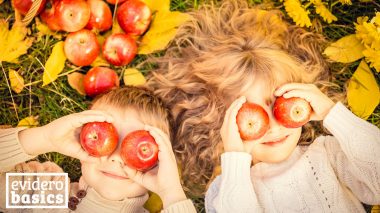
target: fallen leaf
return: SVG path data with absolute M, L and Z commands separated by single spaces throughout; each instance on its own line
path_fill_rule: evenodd
M 143 0 L 143 2 L 145 2 L 150 9 L 153 14 L 156 11 L 169 11 L 170 9 L 170 0 Z
M 162 201 L 159 196 L 155 193 L 153 192 L 149 192 L 149 199 L 145 202 L 144 207 L 147 210 L 151 213 L 159 213 L 163 209 L 163 205 Z
M 10 69 L 9 72 L 9 78 L 12 90 L 16 92 L 16 93 L 20 93 L 23 90 L 24 86 L 24 81 L 23 77 L 18 74 L 17 71 Z
M 106 59 L 101 55 L 100 55 L 92 62 L 91 66 L 94 67 L 105 67 L 103 66 L 109 67 L 110 65 Z
M 52 50 L 52 52 L 47 61 L 46 60 L 45 69 L 43 75 L 43 86 L 47 85 L 57 79 L 59 74 L 61 73 L 65 65 L 66 57 L 64 51 L 64 42 L 62 41 L 58 41 L 54 46 Z
M 36 28 L 38 31 L 37 36 L 37 40 L 41 40 L 42 37 L 46 35 L 51 36 L 60 40 L 62 39 L 62 34 L 60 34 L 51 30 L 50 30 L 48 26 L 42 22 L 41 22 L 39 18 L 35 18 L 36 24 L 35 23 Z
M 75 73 L 72 73 L 67 76 L 69 85 L 74 89 L 80 94 L 82 95 L 86 95 L 83 83 L 83 79 L 85 75 L 81 73 L 77 72 L 73 72 Z
M 134 68 L 129 68 L 125 70 L 124 73 L 123 78 L 125 86 L 126 85 L 136 86 L 145 84 L 146 80 L 143 74 L 138 70 Z
M 346 36 L 331 44 L 330 46 L 325 49 L 324 54 L 331 59 L 337 62 L 346 63 L 354 62 L 355 61 L 363 57 L 364 56 L 362 52 L 365 48 L 363 44 L 361 44 L 360 40 L 353 34 Z
M 10 31 L 8 28 L 9 26 L 7 21 L 3 19 L 0 19 L 0 62 L 4 61 L 12 63 L 18 63 L 18 57 L 26 53 L 28 49 L 33 43 L 33 38 L 27 37 L 28 29 L 24 26 L 20 24 L 14 24 Z
M 0 0 L 0 4 L 3 3 L 4 0 Z
M 187 14 L 176 11 L 177 12 L 163 11 L 158 11 L 155 16 L 147 33 L 143 37 L 140 44 L 139 49 L 139 54 L 148 54 L 157 51 L 165 49 L 168 43 L 173 39 L 177 32 L 177 28 L 182 24 L 190 19 L 190 16 Z
M 23 119 L 18 123 L 17 127 L 35 127 L 39 125 L 39 123 L 37 119 L 38 119 L 38 116 L 30 116 L 28 117 L 27 117 Z
M 353 113 L 362 118 L 367 119 L 372 113 L 379 103 L 380 101 L 380 94 L 379 87 L 375 79 L 373 74 L 367 64 L 362 60 L 359 65 L 357 69 L 351 78 L 349 82 L 347 96 L 348 101 L 348 105 L 350 106 Z

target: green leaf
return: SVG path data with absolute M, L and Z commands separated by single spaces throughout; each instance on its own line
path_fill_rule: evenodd
M 9 78 L 12 90 L 16 92 L 16 93 L 20 93 L 23 90 L 24 86 L 24 81 L 23 77 L 18 74 L 15 70 L 10 69 L 9 72 Z
M 347 96 L 348 101 L 348 105 L 350 106 L 353 113 L 362 118 L 367 119 L 372 113 L 379 103 L 380 101 L 380 94 L 379 87 L 375 79 L 373 73 L 363 59 L 355 72 L 349 82 Z
M 353 34 L 346 36 L 331 44 L 330 46 L 325 49 L 324 54 L 331 59 L 337 62 L 346 63 L 354 62 L 355 61 L 363 57 L 364 56 L 362 52 L 365 48 L 363 44 L 361 44 L 360 40 Z
M 163 11 L 158 11 L 148 31 L 144 36 L 141 41 L 139 48 L 139 54 L 149 54 L 161 50 L 165 49 L 168 43 L 173 39 L 177 32 L 177 28 L 182 24 L 190 19 L 190 16 L 187 14 L 176 11 L 177 12 Z
M 65 65 L 66 57 L 64 51 L 64 41 L 59 41 L 61 42 L 57 42 L 54 46 L 51 54 L 46 62 L 44 69 L 45 68 L 43 75 L 43 86 L 47 85 L 57 79 L 59 74 L 61 73 Z

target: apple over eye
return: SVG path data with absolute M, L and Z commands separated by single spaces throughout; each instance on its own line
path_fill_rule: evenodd
M 124 138 L 121 147 L 120 155 L 126 165 L 134 169 L 141 171 L 146 171 L 152 168 L 157 164 L 158 160 L 158 146 L 155 140 L 148 131 L 142 130 L 138 130 L 130 133 Z
M 292 97 L 287 99 L 282 96 L 277 98 L 274 104 L 273 109 L 273 113 L 276 120 L 284 126 L 288 128 L 297 128 L 302 126 L 307 123 L 310 119 L 311 113 L 312 113 L 312 109 L 309 103 L 305 100 L 301 98 L 297 97 Z
M 118 134 L 115 127 L 111 123 L 105 122 L 92 122 L 85 124 L 82 128 L 80 135 L 80 142 L 84 150 L 92 156 L 98 157 L 102 156 L 106 156 L 112 154 L 117 147 L 118 143 Z
M 239 110 L 236 119 L 241 139 L 247 141 L 257 139 L 263 136 L 269 128 L 269 118 L 267 112 L 259 105 L 252 103 L 245 102 Z

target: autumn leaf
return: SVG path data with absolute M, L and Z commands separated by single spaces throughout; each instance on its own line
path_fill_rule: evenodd
M 4 0 L 0 0 L 0 4 L 3 3 Z
M 158 11 L 155 16 L 154 20 L 152 22 L 148 32 L 144 35 L 141 41 L 139 48 L 139 54 L 148 54 L 157 51 L 165 49 L 168 43 L 173 39 L 177 32 L 177 28 L 182 24 L 190 19 L 190 16 L 187 14 L 176 11 L 177 12 L 163 11 Z
M 130 69 L 126 69 L 124 72 L 123 78 L 124 82 L 125 85 L 129 85 L 136 86 L 145 84 L 146 80 L 142 73 L 138 70 L 134 68 L 129 68 Z
M 102 55 L 99 55 L 91 64 L 92 67 L 105 67 L 103 66 L 109 67 L 110 65 Z
M 380 93 L 378 85 L 370 69 L 363 59 L 349 82 L 347 96 L 348 101 L 348 105 L 350 106 L 353 113 L 362 118 L 367 119 L 372 113 L 379 103 L 380 101 Z
M 27 117 L 23 119 L 18 123 L 17 127 L 35 127 L 39 125 L 39 123 L 37 119 L 38 119 L 38 116 L 30 116 L 28 117 Z
M 331 44 L 330 46 L 325 49 L 324 54 L 331 59 L 337 62 L 346 63 L 354 62 L 355 61 L 363 57 L 363 50 L 365 49 L 364 45 L 362 45 L 359 39 L 353 34 L 346 36 Z
M 24 86 L 24 79 L 14 70 L 10 69 L 9 72 L 9 78 L 11 85 L 12 90 L 16 92 L 16 93 L 20 93 L 23 90 Z
M 28 37 L 26 36 L 28 31 L 27 28 L 20 24 L 14 24 L 10 31 L 8 28 L 9 26 L 7 21 L 3 19 L 0 19 L 0 62 L 4 61 L 12 63 L 18 63 L 18 57 L 26 53 L 28 49 L 33 43 L 33 38 Z
M 61 41 L 55 44 L 52 50 L 52 52 L 47 61 L 46 62 L 44 69 L 45 68 L 43 75 L 43 86 L 47 85 L 57 79 L 59 74 L 61 73 L 65 65 L 66 57 L 64 51 L 64 43 L 65 42 Z
M 144 207 L 147 210 L 151 213 L 160 213 L 163 208 L 163 204 L 159 196 L 156 194 L 152 192 L 149 192 L 149 199 L 145 202 Z
M 80 94 L 82 95 L 86 95 L 83 83 L 83 79 L 85 75 L 81 73 L 77 72 L 73 72 L 75 73 L 72 73 L 67 76 L 69 85 L 74 89 Z
M 49 29 L 49 27 L 45 24 L 41 22 L 38 18 L 35 18 L 36 23 L 35 26 L 38 31 L 37 35 L 37 39 L 40 40 L 41 40 L 42 37 L 46 35 L 51 36 L 60 40 L 61 38 L 62 40 L 62 34 L 60 34 Z
M 156 11 L 169 11 L 170 9 L 170 0 L 143 0 L 143 2 L 145 2 L 150 9 L 153 14 Z

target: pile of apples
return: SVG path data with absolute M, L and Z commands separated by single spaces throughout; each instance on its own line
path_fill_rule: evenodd
M 77 66 L 90 66 L 100 54 L 111 64 L 115 66 L 124 66 L 129 64 L 136 56 L 138 46 L 135 39 L 146 32 L 150 24 L 152 17 L 150 9 L 143 1 L 137 0 L 107 0 L 107 2 L 100 0 L 43 0 L 37 14 L 46 25 L 53 31 L 63 31 L 68 33 L 64 43 L 64 51 L 67 58 L 71 63 Z M 102 67 L 97 67 L 90 70 L 86 75 L 84 85 L 86 94 L 93 97 L 114 87 L 119 86 L 117 75 L 115 71 L 111 69 Z M 111 29 L 113 25 L 113 17 L 110 5 L 115 5 L 116 11 L 115 15 L 118 23 L 124 33 L 116 33 L 108 36 L 101 47 L 97 38 L 97 34 L 102 33 Z M 12 0 L 13 7 L 23 15 L 26 15 L 32 5 L 33 0 Z M 96 79 L 104 79 L 100 81 Z

